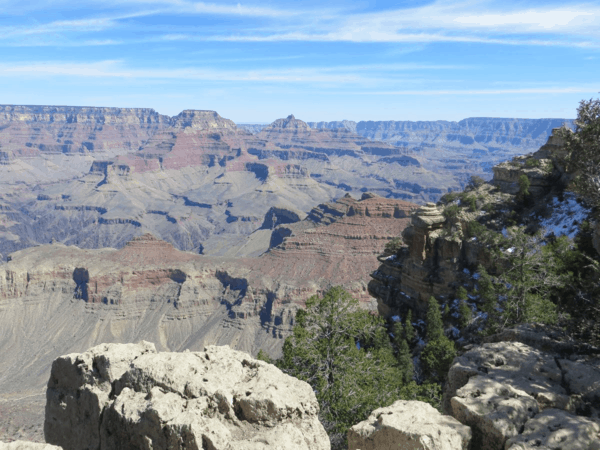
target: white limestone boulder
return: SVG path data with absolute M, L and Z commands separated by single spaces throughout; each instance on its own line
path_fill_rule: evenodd
M 61 450 L 63 448 L 49 444 L 27 441 L 19 440 L 11 442 L 7 443 L 5 442 L 0 442 L 0 450 Z
M 595 422 L 587 418 L 573 415 L 565 411 L 557 409 L 546 409 L 527 422 L 522 433 L 508 440 L 505 445 L 505 450 L 600 450 L 600 426 Z
M 308 384 L 286 375 L 274 366 L 251 358 L 248 354 L 225 347 L 209 346 L 203 352 L 157 353 L 148 349 L 149 344 L 141 343 L 137 352 L 120 345 L 96 347 L 81 355 L 69 355 L 54 365 L 49 386 L 45 432 L 47 441 L 62 446 L 64 450 L 95 449 L 173 449 L 248 450 L 271 449 L 330 450 L 329 439 L 318 419 L 319 408 L 314 393 Z M 114 362 L 124 353 L 131 355 L 128 361 Z M 79 360 L 91 363 L 81 370 Z M 91 403 L 94 414 L 85 415 Z M 91 438 L 87 443 L 83 437 L 88 432 Z M 68 394 L 72 397 L 68 402 L 63 401 Z M 65 419 L 71 425 L 71 430 L 64 424 Z M 77 421 L 73 418 L 78 414 L 83 414 Z M 67 376 L 60 382 L 61 373 Z M 102 361 L 112 362 L 108 367 Z
M 474 449 L 502 450 L 507 439 L 518 435 L 520 430 L 527 421 L 540 411 L 536 400 L 525 392 L 506 384 L 500 383 L 484 376 L 476 376 L 471 378 L 467 384 L 457 391 L 456 395 L 451 399 L 452 411 L 452 416 L 461 423 L 470 426 L 473 434 L 472 444 Z
M 470 448 L 471 432 L 470 428 L 462 424 L 452 417 L 443 415 L 430 405 L 424 402 L 399 400 L 389 407 L 379 408 L 372 412 L 368 419 L 352 427 L 348 432 L 348 450 L 355 450 L 453 450 L 466 450 Z

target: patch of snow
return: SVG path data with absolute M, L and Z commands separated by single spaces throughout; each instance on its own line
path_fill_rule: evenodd
M 456 327 L 452 326 L 450 330 L 450 333 L 454 339 L 458 338 L 460 334 L 460 330 Z
M 390 318 L 395 322 L 399 322 L 401 319 L 399 315 L 395 315 Z
M 358 340 L 356 343 L 357 350 L 358 349 L 360 350 L 361 348 L 360 343 Z
M 480 278 L 480 274 L 476 272 L 476 273 L 473 274 L 472 279 L 477 280 Z
M 397 255 L 395 254 L 392 255 L 385 258 L 383 259 L 390 261 L 395 261 L 397 259 Z
M 476 300 L 480 297 L 477 295 L 467 294 L 468 298 L 471 300 Z
M 556 196 L 552 200 L 553 212 L 549 218 L 541 219 L 540 226 L 544 228 L 547 235 L 553 233 L 557 236 L 565 235 L 573 239 L 579 230 L 579 225 L 587 218 L 591 210 L 583 206 L 577 202 L 576 197 L 573 193 L 564 193 L 564 199 L 561 203 Z
M 464 268 L 463 271 L 464 274 L 469 275 L 470 275 L 470 272 L 468 268 Z
M 477 241 L 477 237 L 475 236 L 474 236 L 470 238 L 471 243 L 472 242 Z
M 507 249 L 506 252 L 510 254 L 514 253 L 515 249 L 515 247 L 511 247 Z

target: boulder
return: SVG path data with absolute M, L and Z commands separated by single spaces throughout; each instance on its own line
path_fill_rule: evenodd
M 576 416 L 564 411 L 556 409 L 547 409 L 525 423 L 524 431 L 519 435 L 509 439 L 504 447 L 507 450 L 600 450 L 600 426 L 587 418 Z
M 443 402 L 444 412 L 453 413 L 450 403 L 451 399 L 461 387 L 465 386 L 470 378 L 476 375 L 484 376 L 499 383 L 505 383 L 525 392 L 537 401 L 539 409 L 554 408 L 569 409 L 572 399 L 562 385 L 562 370 L 556 363 L 554 354 L 539 350 L 519 342 L 498 342 L 484 344 L 473 349 L 456 358 L 449 371 Z
M 62 448 L 54 445 L 44 443 L 32 442 L 28 441 L 18 440 L 19 441 L 8 442 L 10 443 L 0 442 L 0 450 L 62 450 Z
M 144 342 L 138 344 L 102 344 L 83 353 L 64 356 L 54 362 L 48 387 L 45 428 L 46 440 L 67 450 L 99 449 L 137 449 L 142 448 L 163 449 L 289 449 L 322 450 L 330 448 L 329 439 L 318 419 L 319 408 L 314 393 L 308 384 L 286 375 L 274 366 L 254 359 L 245 353 L 225 347 L 209 346 L 203 352 L 157 353 L 152 344 Z
M 473 434 L 473 440 L 472 444 L 474 449 L 503 450 L 506 440 L 519 434 L 520 430 L 529 418 L 533 417 L 539 410 L 536 400 L 525 392 L 515 388 L 508 384 L 500 383 L 483 376 L 476 376 L 471 378 L 467 384 L 456 392 L 456 396 L 451 399 L 453 416 L 461 423 L 470 426 Z
M 466 450 L 470 448 L 471 434 L 470 428 L 462 424 L 452 417 L 441 414 L 429 404 L 418 401 L 409 401 L 399 400 L 389 407 L 379 408 L 372 412 L 368 419 L 352 427 L 348 432 L 348 450 L 395 450 L 399 449 L 432 450 Z

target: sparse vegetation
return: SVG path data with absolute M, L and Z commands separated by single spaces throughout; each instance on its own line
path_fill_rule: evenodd
M 475 190 L 487 182 L 481 177 L 479 176 L 471 176 L 470 179 L 465 188 L 465 191 L 468 191 Z
M 395 254 L 399 251 L 403 244 L 402 238 L 400 237 L 395 237 L 386 243 L 384 250 L 384 254 L 389 255 Z

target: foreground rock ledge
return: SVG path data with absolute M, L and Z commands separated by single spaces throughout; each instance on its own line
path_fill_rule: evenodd
M 425 402 L 399 400 L 390 406 L 377 409 L 371 413 L 368 419 L 352 427 L 348 433 L 348 450 L 395 450 L 399 449 L 414 450 L 466 450 L 470 449 L 471 433 L 470 428 L 462 424 L 452 417 L 442 415 L 434 408 Z
M 83 353 L 66 355 L 54 361 L 48 387 L 44 429 L 46 441 L 67 450 L 126 449 L 187 449 L 230 450 L 289 449 L 330 450 L 329 439 L 318 419 L 319 408 L 314 393 L 308 384 L 286 375 L 274 366 L 254 359 L 245 353 L 225 347 L 209 346 L 202 352 L 158 353 L 152 343 L 142 342 L 138 344 L 102 344 Z

